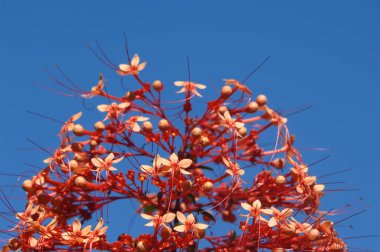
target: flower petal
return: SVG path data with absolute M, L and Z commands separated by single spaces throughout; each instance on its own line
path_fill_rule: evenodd
M 185 224 L 187 221 L 187 219 L 184 214 L 178 211 L 177 211 L 176 215 L 178 220 L 182 223 Z
M 242 208 L 248 211 L 251 211 L 252 207 L 251 205 L 245 202 L 241 203 Z
M 139 63 L 140 59 L 138 55 L 139 54 L 135 54 L 131 62 L 131 66 L 137 66 Z
M 185 159 L 181 160 L 178 164 L 178 166 L 182 168 L 186 168 L 190 167 L 193 161 L 190 159 Z
M 175 227 L 174 226 L 174 230 L 176 230 L 178 232 L 185 232 L 185 225 L 179 225 Z

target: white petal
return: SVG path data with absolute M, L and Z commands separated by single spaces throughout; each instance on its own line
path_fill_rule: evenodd
M 109 105 L 103 104 L 99 105 L 98 104 L 97 109 L 102 112 L 107 112 L 109 108 Z
M 252 207 L 250 204 L 244 202 L 242 203 L 241 204 L 242 208 L 248 211 L 251 211 Z
M 132 67 L 133 66 L 137 66 L 139 63 L 140 59 L 138 55 L 136 54 L 135 54 L 131 62 Z
M 177 211 L 176 215 L 178 220 L 182 223 L 185 224 L 187 221 L 187 219 L 184 214 L 178 211 Z
M 178 166 L 182 168 L 186 168 L 190 167 L 193 161 L 190 159 L 185 159 L 181 160 L 178 164 Z

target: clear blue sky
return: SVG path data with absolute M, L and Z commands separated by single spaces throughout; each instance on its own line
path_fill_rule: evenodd
M 59 64 L 81 87 L 88 88 L 97 82 L 98 73 L 102 72 L 110 82 L 118 83 L 118 78 L 92 55 L 87 45 L 94 46 L 93 39 L 98 39 L 110 57 L 117 63 L 126 62 L 123 46 L 123 32 L 127 33 L 130 49 L 148 61 L 148 66 L 142 76 L 147 80 L 160 79 L 168 83 L 187 78 L 186 57 L 190 57 L 193 81 L 203 83 L 220 83 L 223 78 L 243 78 L 249 71 L 270 54 L 271 58 L 265 65 L 248 83 L 255 93 L 266 93 L 271 106 L 288 112 L 312 104 L 314 108 L 289 118 L 289 128 L 297 137 L 297 145 L 304 154 L 306 161 L 313 162 L 329 154 L 333 156 L 311 169 L 312 173 L 321 175 L 351 167 L 351 171 L 324 178 L 325 182 L 346 182 L 342 184 L 329 185 L 329 189 L 360 189 L 356 191 L 331 193 L 326 196 L 325 209 L 342 207 L 349 203 L 353 205 L 345 214 L 334 218 L 338 220 L 363 209 L 368 209 L 365 213 L 342 223 L 338 227 L 342 237 L 380 234 L 380 208 L 379 185 L 380 171 L 379 154 L 380 90 L 380 2 L 375 0 L 347 1 L 114 1 L 20 1 L 0 0 L 0 84 L 2 92 L 0 103 L 0 171 L 29 175 L 31 168 L 23 164 L 30 163 L 41 165 L 45 154 L 37 150 L 25 139 L 29 138 L 48 148 L 56 148 L 58 139 L 51 140 L 59 131 L 59 125 L 26 113 L 30 110 L 62 120 L 83 109 L 81 100 L 58 95 L 32 84 L 60 88 L 47 78 L 44 68 L 54 70 L 54 65 Z M 352 252 L 367 249 L 378 251 L 380 237 L 374 238 L 348 240 Z M 1 176 L 0 182 L 16 207 L 20 205 L 20 193 L 7 186 L 20 185 L 16 177 Z M 309 150 L 318 147 L 328 148 L 325 152 Z

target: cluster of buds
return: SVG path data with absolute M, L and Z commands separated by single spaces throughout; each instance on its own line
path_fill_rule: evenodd
M 91 250 L 114 251 L 226 251 L 308 251 L 329 251 L 342 252 L 347 250 L 344 242 L 338 237 L 333 224 L 319 208 L 321 198 L 324 194 L 324 185 L 317 182 L 317 178 L 311 175 L 299 152 L 294 146 L 295 137 L 289 133 L 286 123 L 287 119 L 269 107 L 267 96 L 253 93 L 245 84 L 233 79 L 226 79 L 218 96 L 208 101 L 203 113 L 199 113 L 193 109 L 194 102 L 201 98 L 206 86 L 190 81 L 176 81 L 171 84 L 165 84 L 158 80 L 149 83 L 142 80 L 139 74 L 146 66 L 136 54 L 128 64 L 120 64 L 115 74 L 136 80 L 139 86 L 128 91 L 125 95 L 119 96 L 108 93 L 103 76 L 92 90 L 81 95 L 85 98 L 103 98 L 102 104 L 97 106 L 102 119 L 94 123 L 93 128 L 86 128 L 79 123 L 82 113 L 75 114 L 64 124 L 59 134 L 61 142 L 58 149 L 44 161 L 47 166 L 32 178 L 24 181 L 23 186 L 27 196 L 27 208 L 22 212 L 16 213 L 17 224 L 12 228 L 15 236 L 3 247 L 3 251 L 17 250 L 28 251 L 86 251 Z M 136 237 L 124 232 L 114 241 L 107 239 L 107 227 L 100 216 L 104 207 L 118 200 L 134 200 L 140 204 L 135 214 L 149 221 L 141 230 L 141 234 Z M 165 108 L 169 104 L 161 99 L 167 85 L 180 88 L 177 92 L 179 97 L 176 106 L 181 105 L 174 114 L 168 114 L 174 110 Z M 215 235 L 212 230 L 222 222 L 237 223 L 237 230 L 225 230 L 224 234 Z M 268 139 L 262 139 L 264 131 L 268 135 L 273 131 L 274 147 L 268 147 Z M 93 230 L 91 226 L 82 227 L 84 222 L 97 217 L 99 222 Z M 128 217 L 119 221 L 125 223 L 121 226 L 128 226 Z

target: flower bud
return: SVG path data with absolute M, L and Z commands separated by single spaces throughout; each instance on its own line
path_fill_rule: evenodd
M 203 190 L 208 193 L 212 191 L 214 187 L 214 184 L 212 182 L 208 181 L 204 183 L 203 186 Z
M 202 136 L 199 141 L 201 145 L 205 145 L 204 146 L 209 144 L 209 140 L 208 137 Z
M 12 250 L 16 251 L 17 250 L 21 247 L 21 243 L 20 242 L 17 238 L 10 238 L 8 241 L 8 247 Z
M 147 132 L 151 132 L 153 128 L 153 126 L 151 122 L 149 121 L 145 121 L 142 123 L 142 127 L 143 131 Z
M 83 146 L 83 144 L 77 142 L 73 142 L 75 143 L 72 143 L 71 148 L 74 152 L 80 152 L 82 150 Z
M 96 131 L 101 132 L 105 129 L 105 126 L 103 122 L 101 121 L 99 121 L 95 123 L 94 127 Z
M 82 136 L 86 133 L 83 132 L 85 131 L 82 125 L 78 124 L 76 124 L 73 129 L 73 133 L 77 136 Z
M 220 106 L 218 110 L 219 113 L 222 114 L 223 114 L 228 110 L 226 106 Z
M 281 158 L 278 158 L 274 160 L 269 164 L 278 169 L 283 169 L 285 166 L 285 159 Z
M 161 119 L 159 122 L 158 127 L 161 131 L 165 131 L 169 129 L 170 126 L 168 121 L 165 119 Z
M 284 184 L 286 182 L 286 178 L 282 175 L 278 175 L 275 179 L 275 183 L 278 184 Z
M 28 179 L 29 180 L 25 180 L 22 185 L 22 187 L 25 191 L 29 192 L 32 191 L 33 186 L 33 182 L 32 181 Z
M 244 126 L 239 129 L 238 130 L 239 135 L 243 137 L 246 136 L 247 132 L 247 128 L 245 128 Z
M 85 186 L 89 183 L 88 182 L 84 177 L 80 176 L 79 175 L 76 179 L 75 177 L 75 184 L 80 187 L 87 187 Z
M 206 230 L 204 229 L 196 229 L 194 233 L 195 238 L 198 239 L 202 239 L 204 236 L 205 238 Z
M 202 131 L 199 127 L 195 127 L 191 132 L 191 135 L 195 137 L 200 137 L 202 135 Z
M 258 95 L 256 99 L 256 103 L 260 106 L 262 106 L 266 105 L 267 101 L 267 97 L 265 95 L 261 94 L 259 95 Z
M 229 86 L 223 86 L 221 90 L 221 94 L 223 97 L 227 97 L 231 95 L 232 93 L 232 88 Z
M 159 80 L 157 80 L 153 82 L 153 87 L 155 90 L 159 92 L 163 90 L 163 83 Z
M 186 180 L 182 182 L 182 187 L 184 191 L 189 191 L 192 187 L 192 182 L 190 180 Z
M 254 101 L 252 102 L 251 102 L 248 104 L 247 109 L 246 109 L 248 113 L 254 113 L 258 111 L 259 107 L 258 103 Z
M 325 185 L 321 184 L 317 184 L 313 186 L 313 191 L 318 193 L 323 191 L 325 189 Z
M 311 240 L 313 240 L 317 239 L 320 235 L 320 234 L 319 230 L 315 229 L 311 229 L 310 232 L 307 233 L 307 237 Z

